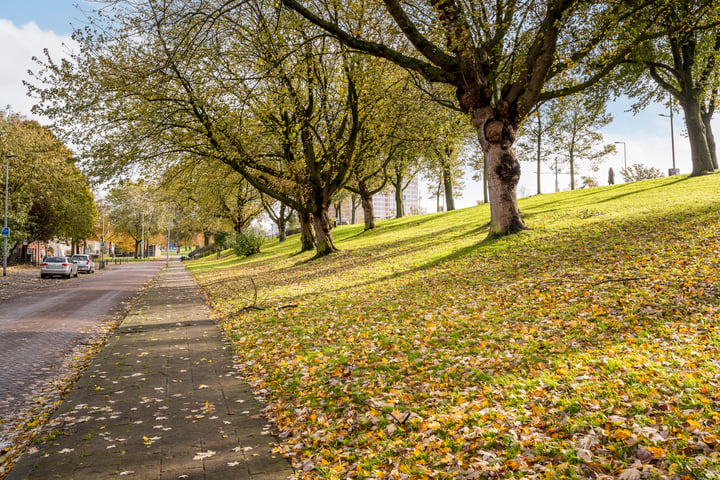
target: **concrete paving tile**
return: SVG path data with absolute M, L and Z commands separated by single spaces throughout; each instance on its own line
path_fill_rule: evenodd
M 27 474 L 32 479 L 69 478 L 69 472 L 76 471 L 79 478 L 155 479 L 236 479 L 272 480 L 289 477 L 293 472 L 288 461 L 272 453 L 273 438 L 267 434 L 269 424 L 249 387 L 233 367 L 232 350 L 222 339 L 194 282 L 182 264 L 177 262 L 161 272 L 154 282 L 145 290 L 133 309 L 68 397 L 56 416 L 57 427 L 69 433 L 42 447 L 53 453 L 46 457 L 38 453 L 22 459 L 8 480 L 18 480 Z M 244 452 L 232 450 L 241 445 L 253 448 Z M 86 422 L 76 423 L 85 416 Z
M 119 472 L 118 467 L 109 467 L 102 465 L 91 465 L 87 466 L 81 466 L 74 470 L 71 477 L 72 480 L 115 480 Z

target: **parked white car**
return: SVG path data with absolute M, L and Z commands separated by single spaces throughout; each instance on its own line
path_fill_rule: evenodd
M 70 258 L 63 256 L 50 256 L 44 260 L 41 266 L 41 278 L 45 278 L 53 276 L 63 276 L 67 278 L 78 276 L 78 266 Z
M 95 265 L 90 255 L 84 254 L 76 254 L 72 256 L 72 261 L 76 263 L 78 268 L 78 272 L 83 272 L 89 274 L 95 272 Z

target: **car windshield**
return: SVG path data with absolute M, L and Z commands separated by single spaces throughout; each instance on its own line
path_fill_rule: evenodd
M 46 262 L 51 263 L 63 263 L 67 261 L 65 257 L 48 257 L 46 260 Z
M 88 256 L 86 255 L 75 255 L 71 258 L 74 260 L 88 260 Z

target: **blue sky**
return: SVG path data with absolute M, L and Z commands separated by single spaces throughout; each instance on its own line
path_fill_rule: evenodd
M 31 58 L 35 56 L 42 56 L 43 48 L 48 48 L 53 59 L 57 60 L 74 47 L 70 35 L 73 25 L 80 28 L 83 24 L 83 13 L 74 6 L 78 3 L 82 9 L 90 9 L 94 6 L 82 0 L 0 0 L 0 45 L 4 45 L 0 50 L 0 109 L 10 105 L 14 111 L 30 117 L 33 100 L 27 97 L 22 81 L 28 79 L 27 70 L 38 68 Z M 629 105 L 625 102 L 616 102 L 609 107 L 616 120 L 603 131 L 606 143 L 625 142 L 627 153 L 627 164 L 641 163 L 654 166 L 666 173 L 672 165 L 669 119 L 657 115 L 668 111 L 660 105 L 651 106 L 636 117 L 624 111 Z M 689 145 L 686 137 L 682 137 L 683 117 L 678 113 L 675 117 L 675 136 L 677 167 L 685 174 L 691 170 Z M 482 186 L 473 181 L 469 172 L 465 179 L 466 187 L 464 195 L 455 202 L 460 207 L 470 206 L 482 199 Z M 535 164 L 522 163 L 522 176 L 518 190 L 519 196 L 536 194 Z M 603 186 L 607 183 L 607 169 L 611 167 L 617 172 L 623 167 L 622 145 L 618 145 L 618 152 L 604 163 L 599 172 L 593 174 Z M 543 194 L 554 191 L 555 179 L 547 168 L 543 167 Z M 423 189 L 423 205 L 430 211 L 434 211 L 435 203 Z M 569 175 L 560 175 L 560 190 L 569 189 Z M 714 120 L 716 131 L 720 131 L 720 121 Z M 615 181 L 621 181 L 618 174 Z
M 17 27 L 33 21 L 43 30 L 49 30 L 59 35 L 71 34 L 72 29 L 70 23 L 79 26 L 83 17 L 81 11 L 75 8 L 74 4 L 79 4 L 84 8 L 88 8 L 88 4 L 83 1 L 73 0 L 2 0 L 3 5 L 0 11 L 0 17 L 12 21 Z

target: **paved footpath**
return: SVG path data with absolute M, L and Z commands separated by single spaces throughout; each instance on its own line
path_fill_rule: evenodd
M 144 292 L 128 316 L 68 396 L 50 422 L 48 440 L 30 449 L 7 476 L 7 480 L 63 478 L 69 480 L 140 479 L 242 479 L 265 480 L 286 479 L 294 473 L 287 460 L 272 453 L 275 440 L 271 433 L 271 427 L 262 412 L 262 406 L 233 368 L 231 350 L 223 341 L 191 276 L 179 261 L 172 261 Z

